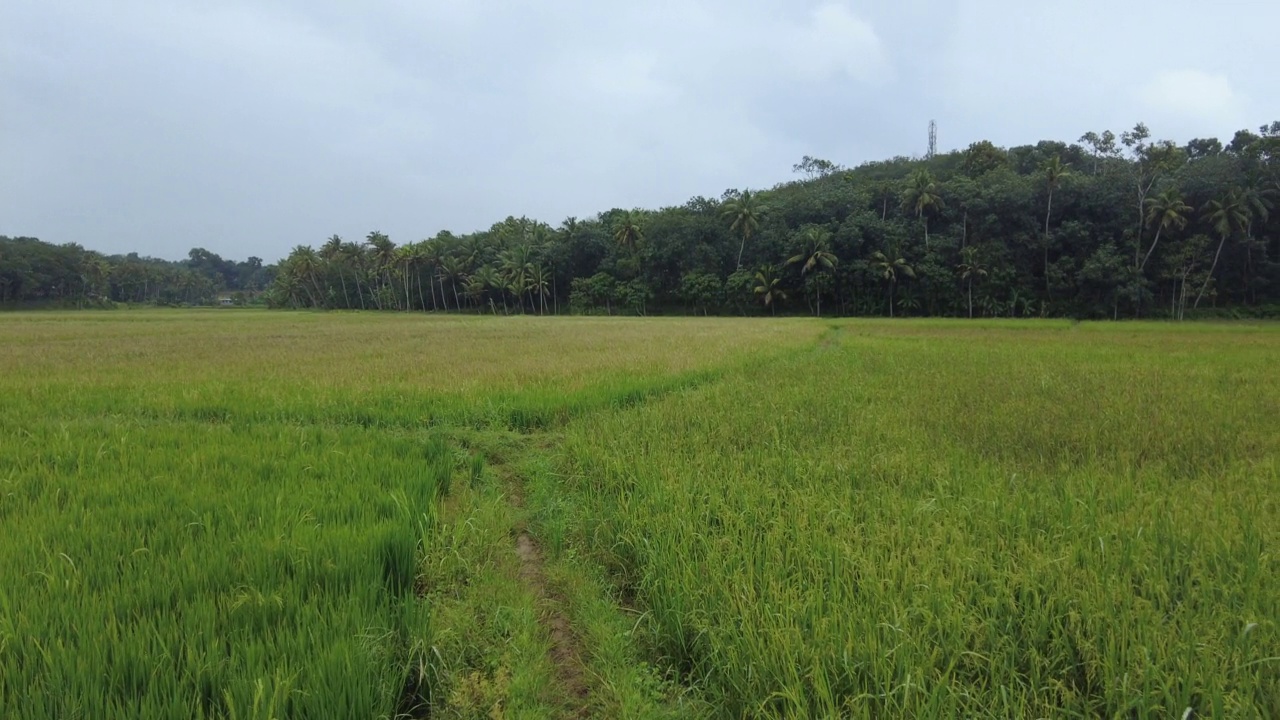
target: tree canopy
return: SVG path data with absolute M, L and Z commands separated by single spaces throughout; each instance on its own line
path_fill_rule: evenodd
M 1048 141 L 1005 149 L 986 141 L 926 159 L 896 158 L 849 168 L 807 155 L 792 168 L 803 177 L 765 189 L 730 189 L 717 199 L 696 197 L 679 206 L 656 209 L 612 209 L 588 218 L 568 218 L 556 225 L 511 216 L 482 231 L 457 236 L 449 232 L 401 245 L 377 230 L 354 242 L 332 235 L 314 248 L 301 245 L 272 266 L 255 257 L 238 263 L 197 247 L 182 261 L 100 254 L 75 245 L 53 245 L 28 237 L 0 238 L 0 306 L 40 303 L 81 306 L 120 302 L 211 304 L 227 297 L 281 307 L 525 313 L 834 313 L 849 315 L 1127 317 L 1182 316 L 1186 307 L 1280 316 L 1280 223 L 1272 211 L 1280 197 L 1280 122 L 1237 133 L 1228 141 L 1199 137 L 1182 145 L 1154 138 L 1140 122 L 1128 131 L 1087 132 L 1075 143 Z

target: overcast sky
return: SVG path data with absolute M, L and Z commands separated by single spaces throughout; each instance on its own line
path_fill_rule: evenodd
M 1050 2 L 1019 0 L 665 0 L 657 2 L 424 0 L 4 0 L 0 12 L 0 234 L 33 236 L 102 250 L 179 258 L 196 245 L 235 259 L 255 255 L 274 261 L 299 242 L 317 245 L 334 232 L 354 240 L 377 228 L 401 243 L 431 236 L 443 228 L 465 233 L 522 214 L 552 223 L 617 207 L 659 207 L 737 187 L 767 187 L 791 177 L 791 166 L 807 153 L 846 165 L 925 152 L 928 121 L 936 118 L 940 149 L 962 148 L 981 138 L 1008 146 L 1050 139 L 1073 141 L 1087 130 L 1122 130 L 1143 119 L 1159 138 L 1221 137 L 1280 118 L 1280 92 L 1273 35 L 1280 22 L 1280 4 L 1271 1 L 1093 0 Z

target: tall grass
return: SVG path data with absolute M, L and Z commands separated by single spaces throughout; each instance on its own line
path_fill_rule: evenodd
M 378 437 L 360 429 L 214 426 L 191 423 L 137 424 L 87 420 L 27 425 L 21 443 L 0 445 L 0 509 L 7 540 L 0 548 L 0 707 L 5 717 L 370 717 L 391 714 L 404 686 L 401 647 L 411 637 L 430 636 L 429 614 L 410 600 L 418 544 L 431 529 L 434 497 L 452 468 L 412 439 Z
M 145 312 L 0 316 L 0 717 L 389 717 L 397 715 L 482 716 L 498 703 L 518 716 L 555 713 L 536 605 L 520 585 L 509 551 L 512 510 L 486 457 L 460 437 L 493 440 L 554 427 L 564 440 L 528 500 L 550 556 L 600 562 L 643 621 L 623 621 L 661 655 L 661 666 L 700 696 L 688 705 L 725 717 L 1173 717 L 1280 717 L 1280 378 L 1280 333 L 1268 326 L 976 322 L 823 322 L 704 319 L 427 318 L 360 314 Z M 629 676 L 635 703 L 660 676 L 640 666 Z
M 596 408 L 629 403 L 710 377 L 708 369 L 750 354 L 772 355 L 816 337 L 824 327 L 817 323 L 761 323 L 730 319 L 487 318 L 305 313 L 225 313 L 221 312 L 17 313 L 0 317 L 0 387 L 18 414 L 35 405 L 48 414 L 239 423 L 342 424 L 381 428 L 416 428 L 431 424 L 539 429 Z
M 867 322 L 846 324 L 837 343 L 656 401 L 637 410 L 571 424 L 564 447 L 572 544 L 608 564 L 625 595 L 644 612 L 668 665 L 707 695 L 722 717 L 1180 717 L 1280 717 L 1280 467 L 1280 381 L 1274 371 L 1280 332 L 1255 328 Z
M 470 559 L 452 555 L 462 525 L 437 518 L 456 471 L 468 486 L 482 481 L 483 461 L 467 466 L 432 427 L 451 424 L 528 430 L 706 381 L 708 366 L 753 348 L 802 344 L 822 329 L 811 324 L 761 326 L 729 322 L 640 321 L 625 323 L 269 313 L 143 312 L 123 313 L 8 314 L 0 317 L 0 550 L 0 716 L 7 718 L 285 718 L 422 716 L 427 704 L 446 705 L 434 668 L 467 670 L 472 639 L 505 636 L 454 606 L 442 620 L 418 595 Z M 490 504 L 483 517 L 501 534 L 499 506 Z

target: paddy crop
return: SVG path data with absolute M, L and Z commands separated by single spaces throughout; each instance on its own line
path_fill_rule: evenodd
M 751 354 L 773 353 L 812 339 L 822 330 L 818 323 L 771 324 L 729 319 L 660 319 L 427 317 L 412 315 L 144 311 L 127 313 L 10 314 L 0 319 L 0 387 L 18 414 L 32 404 L 48 414 L 103 415 L 208 421 L 320 422 L 385 427 L 420 427 L 424 425 L 541 425 L 593 407 L 635 401 L 674 384 L 705 379 L 707 370 Z
M 0 716 L 185 718 L 482 717 L 1131 717 L 1280 717 L 1280 375 L 1280 330 L 1270 326 L 1023 322 L 421 317 L 411 315 L 148 311 L 0 315 Z
M 1280 378 L 1275 372 L 1280 336 L 1273 327 L 849 322 L 816 348 L 618 413 L 569 425 L 559 471 L 540 480 L 556 497 L 546 523 L 611 570 L 622 598 L 642 611 L 654 655 L 686 683 L 701 689 L 719 717 L 1184 717 L 1280 717 Z
M 724 357 L 744 354 L 755 343 L 802 343 L 820 330 L 716 322 L 582 322 L 250 313 L 144 312 L 0 315 L 0 559 L 0 716 L 8 718 L 366 718 L 424 714 L 426 704 L 448 705 L 442 672 L 455 667 L 466 678 L 465 647 L 513 642 L 488 619 L 468 631 L 463 610 L 433 607 L 432 594 L 459 595 L 465 588 L 423 587 L 427 581 L 457 579 L 463 532 L 500 513 L 494 496 L 469 498 L 484 465 L 445 438 L 450 423 L 496 429 L 540 424 L 594 407 L 626 403 L 697 378 Z M 520 602 L 507 594 L 508 615 Z M 496 587 L 478 575 L 475 587 Z
M 443 447 L 404 438 L 380 438 L 354 428 L 256 427 L 86 418 L 28 425 L 0 450 L 1 511 L 7 540 L 0 548 L 4 580 L 0 598 L 0 706 L 5 717 L 196 717 L 373 716 L 388 714 L 400 701 L 415 639 L 430 636 L 429 615 L 411 599 L 419 542 L 433 527 L 433 503 L 453 469 Z

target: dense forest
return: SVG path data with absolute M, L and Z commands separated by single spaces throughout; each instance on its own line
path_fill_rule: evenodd
M 1154 139 L 1143 123 L 1121 134 L 1088 132 L 1075 144 L 1049 141 L 1005 149 L 983 140 L 959 151 L 919 159 L 901 158 L 849 168 L 808 156 L 793 168 L 800 178 L 763 191 L 728 190 L 718 199 L 695 197 L 683 205 L 654 211 L 613 209 L 588 219 L 567 218 L 557 227 L 525 218 L 508 218 L 483 231 L 462 235 L 443 232 L 429 239 L 398 245 L 378 231 L 357 242 L 333 236 L 316 248 L 301 245 L 274 266 L 255 258 L 235 263 L 198 247 L 183 262 L 99 254 L 74 245 L 53 245 L 30 238 L 0 238 L 0 305 L 106 306 L 123 302 L 167 304 L 264 303 L 275 307 L 512 313 L 711 314 L 788 313 L 879 315 L 1134 317 L 1185 317 L 1189 314 L 1280 315 L 1280 223 L 1270 212 L 1280 198 L 1280 121 L 1254 131 L 1238 131 L 1230 141 L 1194 139 L 1184 145 Z

